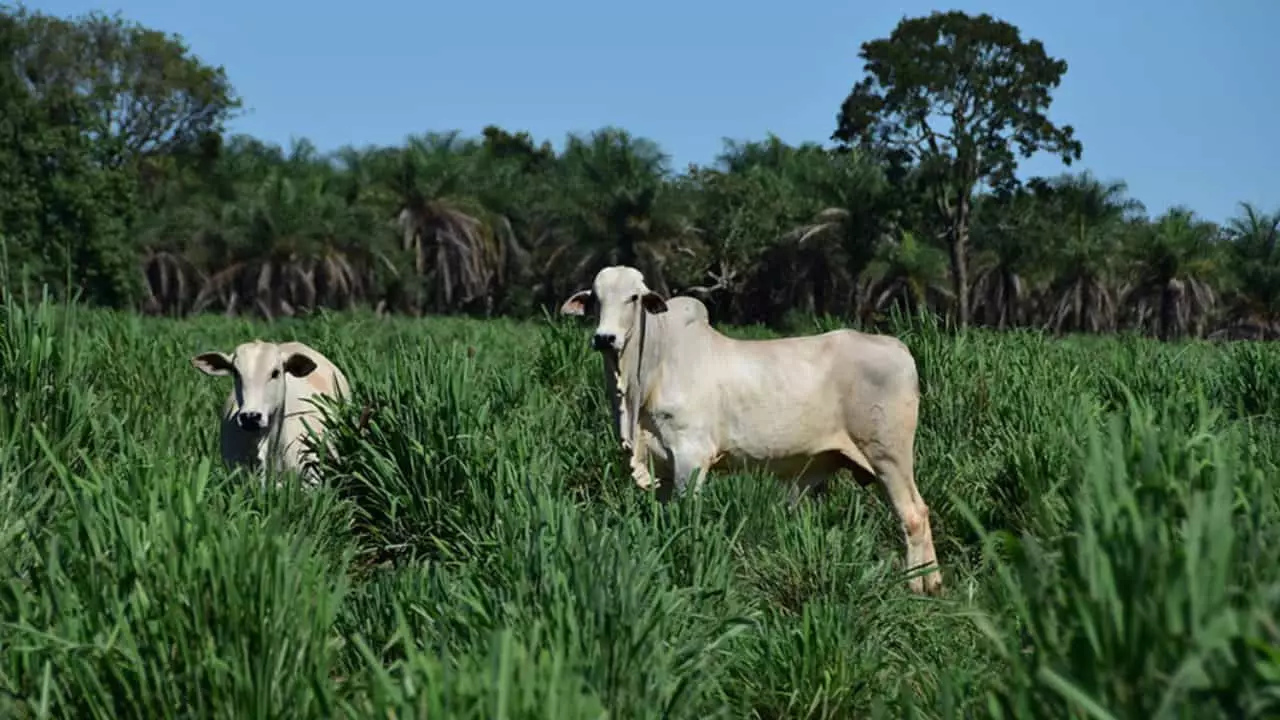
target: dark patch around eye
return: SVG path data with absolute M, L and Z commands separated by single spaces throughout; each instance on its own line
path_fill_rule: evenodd
M 278 369 L 274 369 L 271 374 L 271 379 L 275 379 L 279 377 L 280 375 L 280 370 Z

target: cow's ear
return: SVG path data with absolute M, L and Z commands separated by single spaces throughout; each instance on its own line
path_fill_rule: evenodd
M 234 368 L 233 362 L 226 354 L 219 352 L 207 352 L 191 357 L 190 362 L 196 369 L 210 376 L 225 376 L 230 374 Z
M 560 309 L 561 314 L 581 316 L 585 314 L 592 295 L 592 290 L 584 290 L 576 293 L 569 297 L 562 305 Z
M 294 353 L 287 358 L 283 365 L 285 372 L 299 378 L 303 378 L 309 375 L 316 370 L 317 366 L 316 362 L 307 355 L 300 353 Z
M 642 304 L 645 310 L 653 314 L 659 314 L 667 312 L 668 308 L 664 299 L 656 293 L 651 291 L 646 291 L 642 297 Z

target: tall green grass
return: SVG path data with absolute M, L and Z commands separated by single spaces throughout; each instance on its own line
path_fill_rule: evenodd
M 353 314 L 261 325 L 243 320 L 162 321 L 6 297 L 0 323 L 0 717 L 185 718 L 447 717 L 452 718 L 800 718 L 913 717 L 1264 718 L 1280 714 L 1280 422 L 1280 350 L 1266 344 L 1181 345 L 1099 338 L 1059 341 L 1028 333 L 944 335 L 926 323 L 901 326 L 923 373 L 918 482 L 931 510 L 948 592 L 942 600 L 914 597 L 902 578 L 900 532 L 880 494 L 841 482 L 825 499 L 790 507 L 777 483 L 755 476 L 716 476 L 702 494 L 663 507 L 633 488 L 607 430 L 598 359 L 574 323 L 385 319 Z M 346 369 L 357 402 L 335 409 L 333 441 L 341 454 L 320 490 L 267 486 L 223 468 L 217 454 L 217 413 L 228 386 L 191 370 L 187 357 L 255 337 L 309 341 Z

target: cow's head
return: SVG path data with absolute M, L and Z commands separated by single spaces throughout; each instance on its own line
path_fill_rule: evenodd
M 560 310 L 561 314 L 582 315 L 592 312 L 598 316 L 598 324 L 592 339 L 592 346 L 595 350 L 621 352 L 629 340 L 632 333 L 639 325 L 642 311 L 657 314 L 667 312 L 667 305 L 663 298 L 646 287 L 642 273 L 637 269 L 625 266 L 611 266 L 603 269 L 597 273 L 591 289 L 577 292 L 563 303 Z
M 231 356 L 218 352 L 207 352 L 191 357 L 191 363 L 195 368 L 211 376 L 232 376 L 234 380 L 235 422 L 245 431 L 261 431 L 267 428 L 272 418 L 280 414 L 285 402 L 285 372 L 301 379 L 316 370 L 316 364 L 309 356 L 299 353 L 284 354 L 279 345 L 258 341 L 238 345 Z

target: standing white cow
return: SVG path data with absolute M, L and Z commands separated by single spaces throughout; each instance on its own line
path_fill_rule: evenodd
M 302 443 L 309 426 L 318 439 L 325 431 L 323 417 L 311 398 L 318 396 L 345 398 L 350 396 L 350 387 L 344 374 L 322 354 L 303 343 L 289 342 L 278 344 L 256 340 L 237 346 L 231 356 L 218 352 L 206 352 L 190 358 L 193 367 L 211 376 L 233 375 L 234 386 L 225 403 L 221 424 L 221 451 L 224 462 L 230 467 L 241 466 L 261 471 L 268 467 L 277 470 L 301 471 L 308 482 L 313 483 L 317 480 L 311 465 L 312 454 Z
M 598 323 L 591 345 L 603 354 L 614 421 L 624 448 L 630 451 L 634 480 L 644 488 L 653 485 L 646 467 L 650 459 L 657 474 L 681 493 L 692 475 L 697 490 L 710 469 L 742 469 L 754 466 L 796 481 L 792 491 L 821 487 L 839 469 L 849 469 L 863 486 L 879 479 L 905 530 L 907 568 L 933 567 L 933 571 L 909 581 L 913 591 L 937 594 L 942 588 L 927 509 L 914 481 L 913 458 L 919 399 L 917 367 L 908 347 L 895 338 L 842 329 L 814 336 L 748 341 L 729 338 L 711 327 L 705 305 L 692 297 L 675 297 L 668 301 L 648 289 L 641 272 L 625 265 L 601 269 L 590 288 L 573 294 L 560 308 L 565 315 L 598 314 Z

